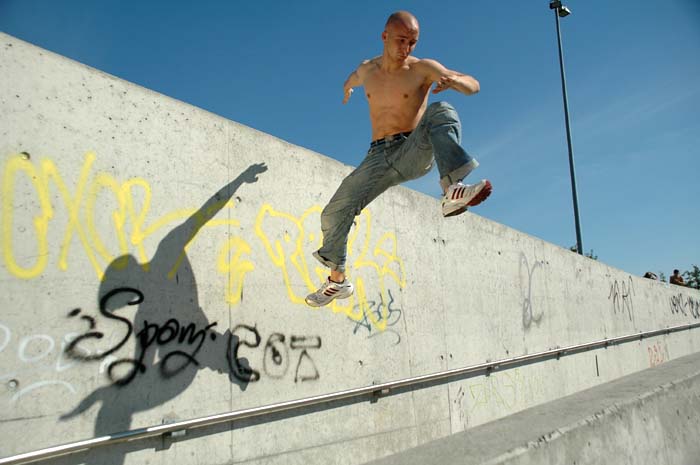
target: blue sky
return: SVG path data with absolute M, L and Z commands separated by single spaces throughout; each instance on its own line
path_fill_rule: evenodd
M 546 0 L 347 1 L 289 1 L 73 0 L 0 0 L 0 30 L 107 72 L 355 166 L 365 155 L 370 137 L 367 104 L 358 92 L 346 106 L 341 105 L 343 81 L 361 60 L 382 53 L 380 36 L 387 15 L 404 8 L 418 16 L 422 30 L 415 56 L 435 58 L 449 68 L 475 76 L 481 82 L 481 93 L 468 97 L 450 91 L 433 97 L 450 101 L 462 116 L 464 147 L 482 163 L 475 176 L 490 178 L 495 192 L 475 213 L 564 247 L 576 244 L 554 18 Z M 673 268 L 684 270 L 700 262 L 700 181 L 700 0 L 568 0 L 572 15 L 561 20 L 584 250 L 593 250 L 600 260 L 639 276 L 648 270 L 670 274 Z M 431 196 L 439 196 L 436 172 L 408 185 Z

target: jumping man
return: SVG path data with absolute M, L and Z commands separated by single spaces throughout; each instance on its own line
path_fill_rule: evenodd
M 336 298 L 346 298 L 353 294 L 353 286 L 345 277 L 345 267 L 348 235 L 355 217 L 373 200 L 390 187 L 426 175 L 436 162 L 440 175 L 440 184 L 443 192 L 442 211 L 444 217 L 457 215 L 482 202 L 490 195 L 492 187 L 487 179 L 472 185 L 463 184 L 462 180 L 479 165 L 461 146 L 461 124 L 454 108 L 446 102 L 427 103 L 431 85 L 436 84 L 432 92 L 436 94 L 450 88 L 468 96 L 477 92 L 481 89 L 475 78 L 446 68 L 435 60 L 417 58 L 411 55 L 418 41 L 419 27 L 417 19 L 409 12 L 401 11 L 389 16 L 382 37 L 384 46 L 382 55 L 363 62 L 350 75 L 344 84 L 344 105 L 348 101 L 355 87 L 363 86 L 368 100 L 373 139 L 365 159 L 342 183 L 320 216 L 324 245 L 312 255 L 331 270 L 329 279 L 315 292 L 306 297 L 306 304 L 317 307 L 326 305 Z

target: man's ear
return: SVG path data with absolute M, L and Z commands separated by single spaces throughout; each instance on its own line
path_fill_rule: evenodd
M 386 41 L 387 37 L 387 31 L 383 31 L 381 37 L 382 37 L 382 41 Z

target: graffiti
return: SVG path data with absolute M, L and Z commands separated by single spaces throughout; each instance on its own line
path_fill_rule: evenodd
M 309 336 L 291 336 L 290 347 L 294 350 L 301 350 L 300 356 L 296 365 L 294 379 L 295 383 L 299 381 L 303 382 L 315 380 L 321 378 L 315 364 L 309 354 L 308 349 L 321 349 L 321 338 L 317 336 L 307 337 Z M 313 372 L 309 370 L 313 368 Z
M 361 328 L 367 331 L 369 339 L 380 335 L 391 334 L 395 339 L 394 345 L 398 345 L 401 341 L 401 337 L 398 331 L 392 328 L 400 321 L 402 314 L 402 309 L 394 307 L 395 301 L 391 290 L 388 290 L 389 302 L 385 304 L 380 294 L 379 299 L 379 304 L 377 305 L 376 301 L 367 301 L 356 305 L 357 308 L 353 308 L 353 313 L 359 310 L 363 313 L 363 318 L 359 321 L 349 317 L 347 318 L 354 323 L 353 334 L 357 334 Z M 374 320 L 385 324 L 385 331 L 379 331 L 371 332 L 375 327 L 370 319 L 370 313 Z
M 23 338 L 19 345 L 18 356 L 21 362 L 30 363 L 34 361 L 40 360 L 51 353 L 55 346 L 54 339 L 46 335 L 34 335 Z M 39 347 L 36 355 L 27 353 L 27 347 L 32 344 L 33 340 L 37 342 L 32 345 Z M 38 341 L 43 341 L 45 344 L 44 344 Z M 43 345 L 46 347 L 40 347 Z
M 652 367 L 658 366 L 667 361 L 670 360 L 668 349 L 666 345 L 659 342 L 657 342 L 647 348 L 647 350 L 649 361 L 649 366 Z
M 681 314 L 685 316 L 689 315 L 696 319 L 700 318 L 700 300 L 695 299 L 691 296 L 685 296 L 681 293 L 679 293 L 670 297 L 670 308 L 672 314 Z
M 138 375 L 147 386 L 179 374 L 178 382 L 151 395 L 140 404 L 143 408 L 174 397 L 191 383 L 200 369 L 206 368 L 220 372 L 225 372 L 224 358 L 210 355 L 225 344 L 225 338 L 215 332 L 216 323 L 210 323 L 204 311 L 199 305 L 195 274 L 186 253 L 188 245 L 207 222 L 215 216 L 242 185 L 258 182 L 258 175 L 268 170 L 264 163 L 252 164 L 237 177 L 225 184 L 184 221 L 170 230 L 160 242 L 151 260 L 142 264 L 132 255 L 123 255 L 113 260 L 104 271 L 97 294 L 101 321 L 77 307 L 68 313 L 68 318 L 87 326 L 83 333 L 76 336 L 66 348 L 66 357 L 83 362 L 100 361 L 99 368 L 113 383 L 107 387 L 95 389 L 74 411 L 75 415 L 104 396 L 110 396 L 109 389 L 125 389 Z M 134 353 L 133 357 L 121 358 L 114 355 L 129 343 Z M 208 335 L 207 353 L 199 357 Z M 243 391 L 248 384 L 234 381 Z M 132 320 L 125 315 L 126 310 L 134 313 Z M 174 279 L 168 274 L 172 269 L 177 269 Z M 129 411 L 136 411 L 140 408 L 135 403 Z M 97 326 L 108 327 L 105 332 Z M 99 345 L 108 347 L 97 350 Z M 88 346 L 96 347 L 91 351 Z
M 3 336 L 3 341 L 1 345 L 0 343 L 0 353 L 4 351 L 5 348 L 9 345 L 11 338 L 11 334 L 12 334 L 9 328 L 2 324 L 0 324 L 0 330 L 2 330 Z
M 233 376 L 237 379 L 247 382 L 257 382 L 260 378 L 260 373 L 256 370 L 252 368 L 246 363 L 242 363 L 239 353 L 239 349 L 243 346 L 251 348 L 255 348 L 259 347 L 261 340 L 261 336 L 255 327 L 244 325 L 239 325 L 234 328 L 229 337 L 229 349 L 226 354 L 230 370 Z M 248 337 L 241 337 L 238 343 L 233 342 L 234 333 L 239 330 L 244 330 L 253 337 L 254 342 L 249 342 Z
M 287 213 L 275 210 L 272 206 L 266 204 L 261 207 L 255 222 L 255 231 L 273 264 L 281 270 L 285 284 L 288 298 L 292 303 L 305 305 L 306 293 L 314 291 L 327 277 L 328 270 L 318 265 L 312 270 L 307 261 L 307 257 L 322 245 L 322 235 L 318 230 L 320 223 L 318 216 L 322 209 L 319 205 L 308 209 L 298 218 Z M 362 321 L 366 319 L 379 331 L 384 331 L 389 321 L 388 308 L 382 307 L 380 312 L 366 311 L 369 307 L 365 289 L 368 276 L 378 284 L 381 302 L 389 301 L 388 286 L 392 281 L 401 289 L 405 288 L 406 282 L 403 261 L 399 258 L 396 236 L 391 232 L 383 234 L 375 244 L 371 253 L 371 212 L 366 208 L 356 219 L 354 228 L 349 235 L 347 248 L 348 264 L 348 272 L 353 274 L 356 291 L 350 298 L 343 300 L 334 300 L 329 306 L 332 312 L 343 314 L 354 321 Z M 307 292 L 298 292 L 300 282 L 304 286 Z
M 526 377 L 519 369 L 515 369 L 483 377 L 481 381 L 469 385 L 469 391 L 471 403 L 471 412 L 491 405 L 511 412 L 515 407 L 528 405 L 536 401 L 544 392 L 544 387 L 539 380 Z
M 196 209 L 184 209 L 171 212 L 149 224 L 145 224 L 151 208 L 151 185 L 143 178 L 132 178 L 122 183 L 106 172 L 92 172 L 96 154 L 87 152 L 73 194 L 69 189 L 60 171 L 50 159 L 43 159 L 38 166 L 21 154 L 7 158 L 2 177 L 2 222 L 1 241 L 4 263 L 9 272 L 18 278 L 31 279 L 40 276 L 47 267 L 49 255 L 48 233 L 51 221 L 55 219 L 55 205 L 51 202 L 50 190 L 52 185 L 57 188 L 68 218 L 59 252 L 58 266 L 60 270 L 67 271 L 70 248 L 75 236 L 82 246 L 98 278 L 102 278 L 104 263 L 113 262 L 115 255 L 129 253 L 129 244 L 135 247 L 141 262 L 147 262 L 145 240 L 173 222 L 189 217 Z M 15 206 L 15 186 L 22 177 L 30 181 L 38 203 L 38 211 L 34 218 L 35 263 L 31 264 L 20 264 L 15 255 L 13 234 Z M 240 260 L 240 255 L 249 251 L 249 247 L 239 238 L 233 238 L 225 245 L 220 254 L 219 270 L 224 274 L 233 266 L 235 279 L 240 280 L 250 269 L 252 263 Z M 99 200 L 105 200 L 105 193 L 114 203 L 110 218 L 114 236 L 119 247 L 118 251 L 110 251 L 97 227 L 100 209 L 96 208 Z M 206 227 L 241 225 L 235 218 L 207 221 Z M 224 259 L 232 249 L 240 249 L 229 264 Z M 168 274 L 173 277 L 181 260 L 178 260 Z M 224 206 L 232 208 L 233 204 L 227 200 Z M 239 287 L 237 281 L 230 289 Z
M 184 324 L 173 317 L 161 324 L 144 321 L 141 328 L 137 328 L 129 319 L 114 313 L 107 308 L 110 300 L 124 294 L 132 296 L 125 304 L 130 307 L 144 302 L 145 296 L 137 289 L 125 287 L 112 290 L 100 300 L 100 314 L 106 318 L 120 323 L 122 328 L 117 342 L 102 351 L 94 352 L 80 346 L 89 340 L 102 339 L 105 334 L 98 330 L 96 321 L 92 316 L 81 315 L 82 309 L 75 309 L 68 313 L 68 318 L 79 317 L 89 325 L 86 332 L 73 338 L 64 351 L 69 359 L 83 362 L 105 360 L 110 357 L 106 367 L 106 375 L 113 384 L 123 386 L 132 382 L 139 373 L 145 373 L 149 366 L 144 360 L 149 348 L 160 349 L 160 360 L 157 366 L 163 378 L 172 378 L 190 365 L 201 366 L 197 356 L 207 339 L 214 341 L 219 337 L 210 329 L 216 326 L 216 321 L 199 329 L 194 323 Z M 317 336 L 301 336 L 293 335 L 287 338 L 282 333 L 271 333 L 264 347 L 263 372 L 272 379 L 280 379 L 287 374 L 290 363 L 290 350 L 298 353 L 294 373 L 294 383 L 319 379 L 319 372 L 308 350 L 321 349 L 321 338 Z M 239 324 L 229 333 L 225 355 L 231 374 L 240 381 L 255 382 L 261 380 L 260 372 L 249 366 L 247 360 L 238 354 L 241 348 L 257 348 L 261 346 L 262 339 L 258 330 L 253 326 Z M 117 358 L 112 356 L 126 344 L 133 334 L 136 341 L 136 356 L 132 358 Z M 170 343 L 175 343 L 177 348 L 170 347 Z
M 320 336 L 301 336 L 291 335 L 288 339 L 284 334 L 275 332 L 270 334 L 264 346 L 262 367 L 265 374 L 274 379 L 280 379 L 286 376 L 293 361 L 289 351 L 299 351 L 293 372 L 295 383 L 318 380 L 321 376 L 308 350 L 320 349 L 322 344 Z M 231 350 L 227 356 L 233 376 L 242 381 L 251 382 L 257 382 L 262 378 L 259 371 L 241 362 L 239 355 L 239 349 L 243 346 L 252 349 L 260 348 L 262 338 L 256 327 L 240 324 L 233 329 L 231 334 L 239 336 L 240 342 L 230 344 Z
M 75 366 L 77 362 L 66 359 L 64 351 L 72 339 L 76 337 L 77 333 L 69 333 L 63 336 L 58 344 L 55 338 L 47 334 L 33 334 L 18 339 L 14 345 L 15 339 L 9 327 L 0 322 L 0 353 L 5 353 L 5 361 L 4 366 L 12 367 L 11 371 L 0 372 L 0 381 L 9 380 L 7 386 L 11 391 L 15 391 L 9 402 L 15 402 L 23 396 L 35 390 L 45 386 L 60 386 L 75 394 L 76 391 L 72 384 L 51 378 Z M 8 353 L 16 346 L 14 354 Z M 16 361 L 10 361 L 12 356 L 16 357 Z M 32 381 L 25 381 L 28 377 Z
M 465 392 L 462 385 L 460 386 L 457 392 L 455 398 L 451 401 L 455 404 L 455 408 L 459 415 L 459 423 L 455 429 L 466 429 L 468 426 L 468 417 L 464 406 L 465 396 Z M 456 416 L 451 415 L 451 420 L 457 420 Z
M 98 279 L 103 280 L 107 264 L 126 267 L 114 257 L 125 257 L 133 251 L 144 272 L 150 271 L 146 246 L 147 239 L 160 236 L 162 230 L 179 221 L 189 218 L 191 229 L 226 227 L 232 230 L 243 225 L 231 212 L 235 207 L 234 199 L 225 196 L 219 201 L 212 201 L 203 209 L 186 208 L 168 212 L 160 217 L 153 218 L 151 206 L 152 193 L 150 184 L 144 178 L 134 177 L 122 182 L 107 172 L 95 170 L 96 153 L 87 152 L 72 190 L 63 174 L 52 160 L 46 159 L 36 162 L 21 154 L 8 157 L 2 171 L 2 199 L 0 242 L 5 267 L 14 277 L 33 280 L 46 272 L 52 252 L 58 254 L 57 266 L 60 271 L 68 271 L 72 245 L 80 244 Z M 281 272 L 289 301 L 307 307 L 304 301 L 306 294 L 314 291 L 324 279 L 328 271 L 314 262 L 313 266 L 306 261 L 321 244 L 320 206 L 311 206 L 298 217 L 263 203 L 256 215 L 253 228 L 270 261 Z M 355 321 L 368 321 L 379 331 L 385 330 L 390 319 L 386 307 L 379 313 L 367 309 L 369 305 L 365 290 L 369 282 L 377 286 L 383 303 L 389 301 L 388 287 L 392 282 L 402 290 L 406 284 L 403 262 L 398 255 L 397 241 L 393 232 L 386 232 L 373 242 L 370 211 L 365 208 L 357 218 L 348 240 L 348 270 L 356 286 L 355 295 L 343 301 L 336 300 L 328 307 L 333 313 L 345 315 Z M 233 236 L 218 245 L 215 267 L 218 273 L 225 278 L 224 299 L 231 304 L 239 304 L 242 297 L 245 277 L 255 269 L 251 242 L 243 237 Z M 167 279 L 175 279 L 185 260 L 187 250 L 195 240 L 193 234 L 167 271 Z M 15 218 L 17 210 L 16 197 L 26 191 L 33 200 L 34 212 L 24 213 L 22 219 Z M 50 250 L 49 229 L 64 224 L 63 239 L 57 251 Z M 33 214 L 32 227 L 18 226 L 18 220 L 25 220 Z M 16 248 L 21 242 L 23 250 L 33 246 L 34 251 L 20 255 Z M 230 213 L 214 220 L 214 213 L 227 208 Z M 23 232 L 21 241 L 15 237 L 15 228 Z M 65 213 L 66 219 L 58 219 L 58 210 Z M 52 188 L 58 192 L 58 196 L 51 197 Z
M 192 322 L 185 326 L 172 317 L 161 325 L 145 321 L 142 329 L 135 333 L 138 347 L 136 358 L 123 358 L 112 361 L 107 367 L 107 376 L 115 385 L 125 385 L 131 382 L 139 372 L 144 373 L 147 367 L 144 363 L 146 352 L 151 346 L 164 346 L 175 340 L 192 348 L 191 352 L 180 350 L 173 350 L 161 355 L 159 368 L 163 377 L 169 378 L 180 372 L 190 364 L 199 365 L 196 356 L 204 343 L 209 329 L 217 325 L 216 321 L 199 330 Z M 83 314 L 80 318 L 88 322 L 89 330 L 72 340 L 65 350 L 66 355 L 72 359 L 82 361 L 101 360 L 117 351 L 125 345 L 134 331 L 133 324 L 126 318 L 115 314 L 106 309 L 109 301 L 120 294 L 130 294 L 135 296 L 126 305 L 137 305 L 144 301 L 144 296 L 139 290 L 126 287 L 112 290 L 100 300 L 100 313 L 106 318 L 121 322 L 124 326 L 124 335 L 118 343 L 102 352 L 95 354 L 80 349 L 80 345 L 83 341 L 91 339 L 102 339 L 104 334 L 96 329 L 95 318 Z M 123 376 L 116 376 L 117 368 L 123 366 L 131 367 Z M 79 308 L 68 313 L 69 318 L 77 317 L 81 312 Z M 216 333 L 210 333 L 212 340 L 216 339 Z M 180 363 L 172 362 L 179 359 Z
M 536 316 L 532 300 L 532 293 L 533 277 L 536 269 L 542 266 L 543 261 L 535 261 L 530 268 L 527 257 L 521 253 L 520 258 L 519 268 L 521 289 L 526 288 L 526 294 L 523 298 L 522 309 L 522 318 L 523 326 L 526 330 L 530 328 L 533 322 L 534 324 L 539 325 L 543 317 L 543 312 L 541 311 Z M 523 287 L 523 267 L 527 274 L 527 285 Z
M 610 286 L 610 290 L 608 298 L 612 302 L 612 306 L 614 314 L 621 313 L 627 313 L 631 322 L 634 309 L 633 301 L 634 291 L 632 277 L 630 276 L 627 281 L 621 280 L 622 281 L 615 280 Z

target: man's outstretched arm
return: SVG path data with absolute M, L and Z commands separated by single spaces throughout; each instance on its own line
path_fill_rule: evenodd
M 436 94 L 447 89 L 453 89 L 466 95 L 471 95 L 480 91 L 480 84 L 474 77 L 447 69 L 440 63 L 434 60 L 428 59 L 423 59 L 420 63 L 425 70 L 427 77 L 431 83 L 435 81 L 436 85 L 432 92 Z
M 347 103 L 350 97 L 353 92 L 353 88 L 363 85 L 365 72 L 367 66 L 369 62 L 368 60 L 360 64 L 357 69 L 352 72 L 346 80 L 344 84 L 344 98 L 342 103 L 345 104 Z

